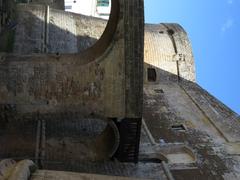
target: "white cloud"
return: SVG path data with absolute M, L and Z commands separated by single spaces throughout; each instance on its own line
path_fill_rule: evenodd
M 232 19 L 228 19 L 222 26 L 221 30 L 223 33 L 227 31 L 228 29 L 232 28 L 232 27 L 234 24 L 234 20 Z

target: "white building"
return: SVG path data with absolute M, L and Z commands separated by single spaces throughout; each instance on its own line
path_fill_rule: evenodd
M 108 19 L 110 14 L 111 8 L 111 0 L 65 0 L 65 10 L 67 11 L 85 15 L 90 16 L 99 17 L 104 19 Z

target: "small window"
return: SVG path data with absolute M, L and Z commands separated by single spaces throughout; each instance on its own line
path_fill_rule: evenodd
M 155 92 L 161 94 L 163 94 L 165 92 L 161 89 L 154 89 Z
M 186 131 L 186 129 L 184 125 L 182 124 L 178 124 L 180 125 L 172 125 L 172 127 L 171 128 L 176 131 Z
M 99 13 L 100 16 L 109 16 L 109 14 Z
M 66 7 L 65 5 L 65 10 L 71 10 L 72 9 L 72 5 L 67 5 Z
M 100 7 L 109 7 L 109 0 L 97 0 L 97 6 Z
M 148 81 L 151 82 L 155 82 L 157 77 L 156 72 L 157 71 L 153 68 L 148 68 L 147 71 Z
M 170 29 L 167 31 L 170 36 L 174 35 L 175 31 L 174 33 L 174 30 Z

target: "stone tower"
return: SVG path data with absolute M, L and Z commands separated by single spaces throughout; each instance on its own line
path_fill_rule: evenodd
M 19 172 L 28 175 L 29 168 L 37 164 L 39 169 L 32 173 L 31 179 L 51 179 L 55 178 L 70 179 L 77 179 L 93 177 L 97 179 L 121 178 L 123 177 L 151 179 L 232 179 L 239 179 L 240 160 L 240 121 L 239 116 L 198 85 L 195 81 L 195 66 L 191 44 L 184 29 L 180 25 L 168 23 L 154 24 L 145 24 L 145 36 L 143 40 L 143 5 L 141 0 L 118 0 L 113 3 L 111 16 L 109 21 L 62 11 L 51 7 L 46 11 L 46 5 L 26 4 L 18 4 L 16 9 L 18 13 L 16 27 L 12 28 L 7 27 L 14 35 L 14 40 L 11 44 L 7 39 L 0 47 L 9 51 L 0 54 L 0 154 L 0 159 L 11 158 L 16 160 L 4 160 L 0 162 L 0 177 L 6 175 L 9 169 L 13 169 L 11 176 L 19 176 Z M 0 38 L 8 36 L 6 31 L 1 34 Z M 23 159 L 31 159 L 31 161 L 17 161 Z M 16 166 L 21 172 L 13 171 Z M 77 173 L 71 173 L 65 171 L 73 171 Z

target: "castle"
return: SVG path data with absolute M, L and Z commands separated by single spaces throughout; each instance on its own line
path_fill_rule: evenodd
M 143 0 L 113 0 L 111 13 L 109 21 L 64 11 L 64 1 L 39 1 L 35 0 L 22 3 L 0 0 L 1 9 L 0 62 L 0 160 L 0 178 L 7 179 L 31 178 L 35 180 L 60 178 L 65 179 L 171 179 L 239 179 L 240 169 L 240 119 L 235 113 L 195 83 L 195 70 L 194 59 L 190 42 L 184 29 L 178 24 L 144 24 Z

